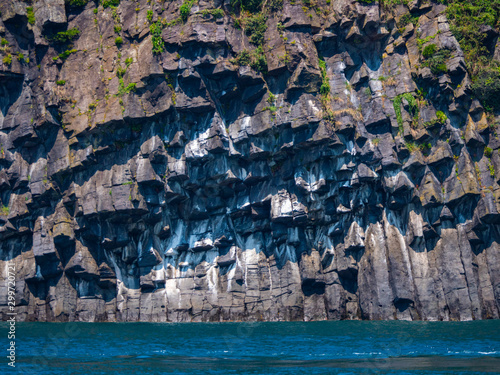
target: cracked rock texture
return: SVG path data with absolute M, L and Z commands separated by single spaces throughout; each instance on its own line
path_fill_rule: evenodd
M 164 52 L 154 55 L 147 11 L 153 10 L 153 23 L 160 18 L 169 22 L 179 17 L 180 1 L 164 2 L 123 0 L 114 10 L 92 2 L 73 8 L 62 0 L 41 0 L 33 2 L 34 24 L 28 22 L 27 4 L 18 0 L 1 0 L 0 36 L 9 43 L 0 52 L 1 59 L 10 54 L 13 62 L 0 64 L 0 317 L 6 319 L 8 265 L 16 267 L 16 310 L 20 320 L 57 321 L 175 321 L 371 319 L 454 320 L 500 318 L 500 139 L 480 104 L 470 97 L 470 83 L 460 47 L 452 35 L 442 5 L 414 1 L 409 5 L 419 24 L 397 27 L 406 5 L 387 12 L 377 3 L 369 5 L 350 0 L 317 1 L 318 11 L 285 1 L 283 10 L 269 15 L 263 44 L 267 73 L 236 64 L 235 57 L 242 51 L 256 48 L 230 15 L 229 1 L 199 1 L 193 5 L 188 20 L 163 27 Z M 421 48 L 431 43 L 450 51 L 444 74 L 435 75 L 422 62 Z M 403 93 L 411 93 L 419 105 L 418 120 L 413 117 L 409 101 L 402 99 L 400 125 L 392 100 Z M 66 44 L 56 44 L 50 35 L 77 27 L 81 34 Z M 323 79 L 321 61 L 331 92 L 320 94 Z M 225 16 L 218 18 L 202 10 L 222 8 Z M 434 122 L 438 110 L 446 115 L 446 121 Z

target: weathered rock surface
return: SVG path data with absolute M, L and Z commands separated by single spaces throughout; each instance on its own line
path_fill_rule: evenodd
M 470 82 L 459 45 L 451 34 L 442 5 L 411 3 L 412 15 L 420 17 L 417 25 L 400 23 L 408 8 L 401 4 L 394 16 L 378 7 L 350 0 L 317 1 L 318 11 L 285 2 L 283 11 L 269 13 L 263 48 L 268 68 L 267 74 L 234 63 L 237 52 L 256 49 L 230 16 L 229 1 L 197 2 L 186 22 L 176 22 L 181 2 L 122 1 L 118 7 L 104 8 L 92 1 L 78 8 L 57 0 L 36 1 L 33 7 L 35 23 L 28 22 L 27 3 L 11 0 L 0 3 L 1 59 L 11 54 L 13 62 L 0 64 L 0 318 L 6 319 L 8 266 L 16 267 L 16 310 L 19 319 L 45 321 L 197 321 L 361 319 L 451 320 L 500 318 L 500 164 L 498 130 L 477 102 L 470 99 Z M 422 62 L 422 39 L 450 51 L 446 72 L 436 75 Z M 153 55 L 148 13 L 151 9 L 154 19 L 172 23 L 163 29 L 164 52 Z M 400 119 L 392 101 L 403 93 L 414 93 L 420 112 L 415 120 L 409 100 L 402 98 Z M 81 32 L 73 41 L 57 44 L 52 37 L 56 32 L 77 27 Z M 219 7 L 225 11 L 222 19 L 203 11 Z M 323 60 L 330 93 L 324 93 Z M 436 119 L 437 110 L 446 114 L 446 121 Z

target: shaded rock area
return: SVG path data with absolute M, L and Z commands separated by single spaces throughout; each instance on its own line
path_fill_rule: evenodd
M 365 319 L 458 320 L 500 318 L 500 164 L 498 127 L 470 94 L 470 81 L 459 45 L 451 33 L 442 4 L 411 2 L 413 22 L 402 26 L 401 18 L 411 10 L 403 4 L 390 13 L 378 5 L 347 0 L 315 2 L 316 7 L 285 1 L 282 10 L 268 12 L 262 49 L 267 69 L 238 65 L 237 55 L 258 49 L 232 13 L 229 1 L 200 1 L 193 4 L 188 20 L 176 22 L 182 2 L 123 1 L 114 9 L 92 1 L 76 7 L 62 0 L 42 0 L 32 5 L 16 0 L 0 1 L 0 36 L 2 40 L 0 82 L 0 318 L 7 319 L 7 266 L 15 266 L 17 319 L 29 321 L 185 321 Z M 422 48 L 430 44 L 447 51 L 445 66 L 433 71 L 431 63 L 422 56 Z M 163 52 L 154 54 L 150 24 L 159 20 L 165 25 L 160 35 Z M 80 34 L 59 42 L 53 36 L 76 27 Z M 220 7 L 221 17 L 210 11 Z

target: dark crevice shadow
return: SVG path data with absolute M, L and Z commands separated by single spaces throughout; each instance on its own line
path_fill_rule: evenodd
M 323 295 L 325 292 L 326 284 L 325 282 L 308 279 L 307 279 L 303 281 L 302 282 L 301 287 L 302 293 L 303 291 L 304 296 L 308 297 L 313 295 L 315 294 L 319 295 Z
M 395 307 L 399 312 L 403 312 L 410 308 L 413 308 L 414 306 L 414 301 L 409 299 L 403 298 L 396 298 L 393 302 L 393 303 Z

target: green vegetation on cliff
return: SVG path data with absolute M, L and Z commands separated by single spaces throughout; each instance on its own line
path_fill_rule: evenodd
M 119 5 L 120 4 L 120 0 L 101 0 L 101 5 L 102 3 L 103 8 L 107 8 L 113 6 L 115 7 Z M 82 1 L 80 0 L 75 0 L 78 1 Z
M 257 12 L 261 9 L 262 1 L 263 0 L 231 0 L 231 5 L 235 8 L 240 8 L 243 10 L 251 12 Z
M 494 47 L 495 31 L 500 33 L 500 0 L 439 0 L 440 3 L 447 5 L 446 14 L 451 24 L 450 28 L 460 45 L 464 53 L 467 67 L 473 79 L 472 89 L 476 97 L 485 105 L 487 110 L 500 110 L 500 102 L 498 98 L 500 94 L 500 69 L 497 62 L 491 61 Z
M 65 0 L 65 3 L 71 6 L 75 7 L 79 7 L 83 6 L 87 4 L 89 0 Z
M 246 33 L 249 37 L 250 42 L 258 46 L 262 45 L 264 42 L 264 34 L 267 29 L 266 20 L 267 22 L 267 17 L 263 14 L 259 14 L 254 16 L 250 17 L 246 20 Z
M 194 0 L 190 1 L 186 1 L 181 5 L 180 9 L 180 13 L 181 19 L 185 22 L 186 22 L 190 14 L 192 6 L 193 6 L 194 2 Z
M 74 28 L 70 29 L 66 30 L 68 31 L 63 31 L 59 32 L 50 39 L 54 42 L 59 43 L 66 43 L 78 37 L 80 33 L 79 29 L 77 28 Z
M 256 50 L 252 51 L 245 50 L 241 51 L 238 55 L 233 61 L 235 63 L 242 66 L 249 66 L 258 71 L 263 73 L 267 72 L 267 64 L 265 56 L 263 52 L 262 46 L 259 46 Z
M 12 56 L 11 54 L 7 54 L 3 59 L 3 64 L 8 65 L 10 65 L 12 62 Z
M 162 36 L 163 24 L 159 21 L 150 25 L 150 30 L 152 37 L 153 53 L 155 54 L 159 54 L 163 52 L 164 50 L 164 46 Z
M 403 134 L 403 120 L 401 111 L 402 99 L 405 99 L 409 106 L 410 113 L 414 120 L 418 119 L 418 115 L 419 111 L 417 102 L 411 93 L 404 93 L 395 97 L 393 101 L 393 105 L 396 116 L 399 129 L 401 134 Z
M 26 9 L 27 19 L 28 17 L 28 22 L 32 25 L 34 25 L 36 20 L 35 21 L 35 16 L 34 12 L 33 7 L 27 7 Z
M 2 205 L 0 208 L 0 215 L 4 216 L 8 216 L 10 212 L 9 207 L 5 205 Z

